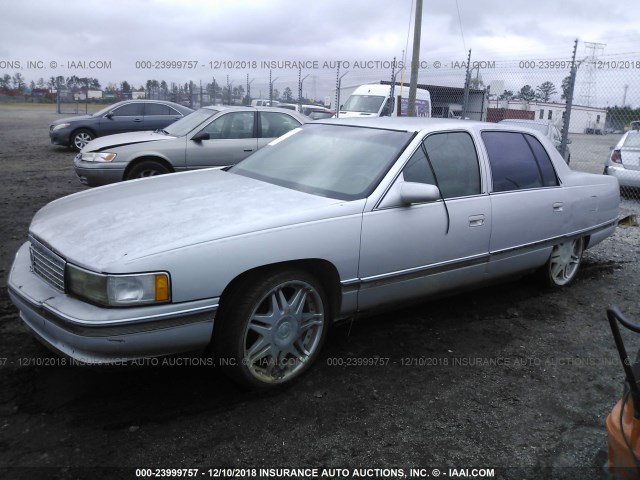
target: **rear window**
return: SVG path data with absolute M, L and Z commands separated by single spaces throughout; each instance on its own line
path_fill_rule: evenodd
M 624 147 L 640 147 L 640 134 L 638 133 L 629 133 L 626 138 L 623 144 Z
M 553 186 L 559 184 L 550 159 L 543 146 L 533 136 L 516 132 L 486 131 L 481 133 L 489 156 L 493 183 L 493 192 L 500 192 Z

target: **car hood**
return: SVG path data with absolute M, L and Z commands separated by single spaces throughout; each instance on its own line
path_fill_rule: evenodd
M 29 231 L 73 263 L 92 270 L 104 272 L 116 272 L 128 263 L 147 256 L 192 245 L 304 222 L 319 220 L 336 216 L 336 210 L 342 215 L 361 213 L 364 202 L 346 202 L 300 192 L 220 170 L 208 169 L 129 181 L 85 191 L 56 200 L 42 208 L 35 216 Z
M 51 121 L 51 125 L 56 125 L 65 123 L 69 123 L 78 121 L 82 121 L 88 119 L 92 117 L 91 115 L 82 115 L 78 116 L 68 117 L 56 120 L 52 122 Z
M 177 138 L 174 136 L 168 135 L 161 133 L 157 133 L 153 131 L 140 131 L 138 132 L 132 132 L 110 135 L 96 138 L 89 143 L 82 149 L 82 153 L 99 151 L 103 151 L 110 148 L 114 148 L 126 145 L 148 142 L 166 140 L 171 140 Z

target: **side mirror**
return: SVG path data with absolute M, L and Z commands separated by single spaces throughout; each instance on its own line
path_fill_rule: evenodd
M 104 116 L 107 118 L 111 120 L 113 118 L 114 114 L 114 113 L 115 112 L 111 111 L 109 112 Z
M 567 145 L 572 143 L 572 140 L 569 138 L 567 138 L 566 143 Z
M 440 189 L 434 185 L 412 182 L 403 182 L 400 187 L 400 197 L 403 204 L 408 205 L 416 203 L 424 203 L 431 202 L 441 199 Z
M 210 138 L 210 134 L 206 132 L 202 131 L 200 131 L 191 138 L 191 140 L 197 142 L 201 142 L 204 140 L 209 140 Z

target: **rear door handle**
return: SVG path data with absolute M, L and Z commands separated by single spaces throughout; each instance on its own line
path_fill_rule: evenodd
M 562 212 L 563 210 L 563 202 L 557 202 L 553 204 L 553 211 L 556 212 Z
M 478 215 L 473 215 L 469 216 L 469 226 L 472 227 L 482 226 L 484 223 L 485 217 L 482 213 Z
M 251 152 L 254 150 L 251 148 L 246 148 L 242 151 L 247 152 Z

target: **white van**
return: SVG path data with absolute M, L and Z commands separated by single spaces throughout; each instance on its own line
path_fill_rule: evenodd
M 278 106 L 280 102 L 275 100 L 257 99 L 255 99 L 251 101 L 251 106 L 261 106 L 274 107 Z
M 409 86 L 407 85 L 402 88 L 402 96 L 400 96 L 400 87 L 396 85 L 394 88 L 394 99 L 390 98 L 391 92 L 391 85 L 367 84 L 357 87 L 338 112 L 341 118 L 347 117 L 368 116 L 407 116 L 408 106 Z M 424 89 L 418 88 L 416 92 L 416 113 L 418 117 L 431 117 L 431 100 L 429 91 Z

